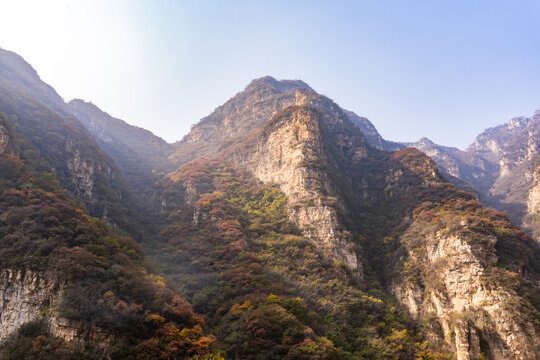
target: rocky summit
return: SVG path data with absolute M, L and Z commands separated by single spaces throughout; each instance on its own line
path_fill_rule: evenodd
M 100 110 L 96 105 L 77 99 L 66 104 L 19 55 L 0 50 L 0 357 L 8 359 L 394 359 L 521 360 L 540 359 L 540 249 L 537 241 L 540 205 L 540 175 L 537 125 L 539 113 L 483 132 L 466 151 L 440 146 L 427 139 L 405 144 L 385 140 L 368 119 L 347 111 L 300 80 L 257 79 L 196 124 L 180 141 L 170 144 L 146 130 L 133 126 Z

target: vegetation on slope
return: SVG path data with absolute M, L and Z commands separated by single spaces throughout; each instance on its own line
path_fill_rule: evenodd
M 105 223 L 86 214 L 81 204 L 69 199 L 60 188 L 54 174 L 33 165 L 12 154 L 0 154 L 0 268 L 32 270 L 54 279 L 60 290 L 56 303 L 50 304 L 42 309 L 43 320 L 23 327 L 0 351 L 0 355 L 5 359 L 56 358 L 103 358 L 103 354 L 99 349 L 101 344 L 93 344 L 91 340 L 87 342 L 68 344 L 51 336 L 43 323 L 50 316 L 58 316 L 74 322 L 87 332 L 98 329 L 110 336 L 110 355 L 115 359 L 184 358 L 208 353 L 213 338 L 204 336 L 204 320 L 194 314 L 189 303 L 165 285 L 163 279 L 153 273 L 146 263 L 140 247 L 129 238 L 117 235 L 110 231 Z
M 424 351 L 426 345 L 417 339 L 394 300 L 376 287 L 368 289 L 349 277 L 343 265 L 325 257 L 307 240 L 300 236 L 286 214 L 286 196 L 275 187 L 265 186 L 244 172 L 226 166 L 221 162 L 200 160 L 186 164 L 161 185 L 166 204 L 181 204 L 170 209 L 170 223 L 162 232 L 168 240 L 159 246 L 155 256 L 163 266 L 164 272 L 178 284 L 197 312 L 205 314 L 209 325 L 218 338 L 219 347 L 231 358 L 268 359 L 337 359 L 444 358 Z
M 22 92 L 8 86 L 0 78 L 0 108 L 13 131 L 19 135 L 14 139 L 13 144 L 22 160 L 38 171 L 54 173 L 62 189 L 71 197 L 84 203 L 89 214 L 93 216 L 105 219 L 116 226 L 117 230 L 127 233 L 138 240 L 142 240 L 146 230 L 151 228 L 151 222 L 141 206 L 134 198 L 114 160 L 102 151 L 91 136 L 77 119 L 62 112 L 51 108 Z

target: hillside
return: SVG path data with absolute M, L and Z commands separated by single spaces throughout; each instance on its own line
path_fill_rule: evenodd
M 474 160 L 458 150 L 421 141 L 436 162 L 456 165 L 441 167 L 419 150 L 384 140 L 368 120 L 347 111 L 300 80 L 257 79 L 195 125 L 181 141 L 171 145 L 147 131 L 110 116 L 92 104 L 77 100 L 66 105 L 53 89 L 41 81 L 33 69 L 17 55 L 3 51 L 0 77 L 0 245 L 0 356 L 12 359 L 46 358 L 179 359 L 321 359 L 528 360 L 540 357 L 540 250 L 537 243 L 509 221 L 506 215 L 481 205 L 474 195 L 447 182 L 469 174 L 490 189 L 501 189 L 505 182 L 491 174 L 491 164 L 507 176 L 535 158 L 533 120 L 521 121 L 496 138 L 506 144 L 503 150 L 493 146 L 492 133 L 479 138 L 473 151 L 486 161 Z M 538 211 L 538 170 L 530 173 L 528 209 Z M 527 133 L 528 153 L 520 150 Z M 473 176 L 478 167 L 485 175 Z M 502 156 L 507 162 L 494 165 Z
M 0 111 L 10 120 L 14 131 L 21 136 L 16 140 L 21 159 L 40 171 L 53 173 L 62 187 L 70 197 L 83 203 L 91 216 L 100 218 L 116 226 L 118 230 L 129 234 L 140 240 L 144 236 L 145 224 L 151 223 L 148 217 L 142 210 L 142 206 L 134 196 L 115 160 L 100 148 L 93 136 L 88 132 L 78 118 L 72 115 L 64 102 L 49 85 L 43 83 L 35 71 L 19 55 L 0 50 Z
M 194 266 L 195 272 L 211 283 L 201 269 L 232 261 L 222 257 L 239 250 L 243 260 L 254 248 L 253 261 L 261 256 L 260 244 L 278 251 L 265 235 L 269 230 L 253 234 L 248 219 L 259 212 L 248 207 L 246 216 L 241 212 L 222 223 L 223 201 L 252 205 L 249 193 L 230 193 L 227 185 L 239 186 L 236 176 L 226 175 L 228 169 L 243 169 L 268 185 L 276 184 L 287 198 L 286 213 L 303 238 L 314 246 L 325 259 L 346 270 L 335 278 L 363 292 L 394 294 L 418 327 L 409 330 L 426 340 L 426 349 L 454 354 L 459 359 L 487 356 L 496 359 L 535 357 L 538 352 L 533 340 L 537 335 L 536 320 L 538 312 L 534 293 L 538 276 L 538 248 L 525 234 L 517 229 L 502 215 L 484 208 L 474 200 L 474 195 L 457 190 L 446 181 L 433 162 L 420 152 L 408 149 L 393 153 L 374 148 L 348 115 L 329 99 L 301 86 L 292 95 L 287 87 L 281 94 L 274 81 L 265 78 L 251 83 L 246 89 L 227 102 L 229 120 L 222 116 L 222 108 L 200 122 L 182 142 L 184 159 L 199 158 L 184 165 L 161 185 L 163 194 L 155 200 L 159 210 L 184 220 L 171 223 L 162 234 L 168 238 L 165 252 L 158 255 L 161 264 L 179 264 L 165 269 L 173 277 Z M 409 358 L 423 351 L 416 346 L 406 347 L 408 335 L 402 334 L 404 354 L 380 353 L 371 340 L 368 344 L 339 342 L 348 332 L 335 336 L 329 328 L 311 323 L 312 329 L 331 340 L 343 358 L 395 356 Z M 218 234 L 223 230 L 228 236 L 208 239 L 200 253 L 209 255 L 216 251 L 218 258 L 192 257 L 189 250 L 190 234 Z M 287 281 L 298 293 L 316 291 L 316 285 L 303 289 L 301 280 L 294 276 L 298 264 L 280 271 L 274 282 Z M 209 119 L 215 119 L 213 126 L 222 130 L 216 138 L 201 135 L 201 126 L 208 126 Z M 179 283 L 185 276 L 179 274 L 176 282 L 190 293 L 195 304 L 201 300 L 192 286 Z M 234 126 L 236 113 L 243 119 L 242 127 L 252 130 L 240 136 Z M 262 264 L 263 273 L 271 273 L 276 261 L 269 257 Z M 508 297 L 525 306 L 516 314 L 515 309 L 506 305 Z M 371 335 L 391 350 L 390 341 L 380 333 Z M 393 301 L 385 295 L 377 300 L 388 309 Z M 332 307 L 345 308 L 338 298 L 326 302 Z M 228 286 L 229 291 L 244 293 L 241 289 L 243 283 Z M 207 161 L 215 161 L 227 168 L 207 168 Z M 360 322 L 350 326 L 349 332 L 364 331 Z M 201 232 L 201 228 L 218 221 L 216 229 Z M 251 103 L 246 103 L 249 94 L 263 94 Z M 457 284 L 452 280 L 466 275 L 469 281 Z M 318 270 L 310 275 L 317 278 L 328 272 Z M 401 327 L 407 329 L 407 315 L 403 314 Z M 486 316 L 499 319 L 504 325 L 487 320 Z M 281 110 L 275 110 L 280 101 L 288 106 Z M 330 324 L 330 328 L 340 323 L 337 316 Z M 257 287 L 250 284 L 248 293 L 257 291 Z M 281 300 L 290 297 L 290 293 L 281 293 Z M 371 312 L 360 303 L 359 311 Z M 421 328 L 427 320 L 433 326 Z M 455 272 L 466 263 L 462 273 Z M 218 287 L 211 297 L 221 293 Z M 292 253 L 301 254 L 288 245 Z M 288 264 L 297 264 L 291 257 Z M 189 237 L 181 240 L 179 233 Z M 354 315 L 346 312 L 345 319 Z M 324 282 L 316 279 L 311 284 Z
M 535 174 L 538 166 L 540 134 L 539 130 L 540 118 L 540 113 L 536 112 L 533 116 L 514 118 L 507 123 L 487 130 L 480 134 L 470 146 L 464 151 L 454 148 L 444 147 L 425 140 L 407 145 L 416 147 L 434 159 L 442 170 L 470 184 L 477 190 L 482 202 L 501 211 L 505 211 L 513 222 L 522 226 L 537 238 L 539 231 L 537 217 L 537 210 L 534 205 L 529 205 L 535 202 Z
M 149 131 L 138 127 L 132 126 L 121 120 L 112 117 L 93 104 L 76 99 L 68 103 L 69 109 L 95 138 L 102 149 L 115 159 L 133 190 L 138 194 L 144 193 L 156 181 L 165 173 L 172 171 L 174 167 L 168 159 L 173 150 L 172 146 Z
M 3 134 L 3 143 L 7 145 L 0 154 L 0 312 L 0 356 L 4 359 L 105 359 L 146 359 L 167 354 L 175 357 L 207 353 L 213 337 L 205 337 L 203 333 L 204 321 L 192 312 L 190 304 L 165 285 L 161 277 L 152 273 L 139 246 L 132 239 L 112 233 L 104 223 L 87 215 L 80 204 L 68 198 L 61 189 L 54 174 L 45 172 L 20 158 L 18 144 L 24 143 L 25 138 L 15 135 L 14 126 L 4 115 L 0 115 L 0 129 L 11 129 Z

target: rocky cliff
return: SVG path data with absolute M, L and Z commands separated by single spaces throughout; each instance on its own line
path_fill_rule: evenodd
M 3 269 L 0 273 L 0 342 L 4 341 L 22 325 L 39 319 L 47 313 L 49 307 L 52 306 L 58 293 L 60 286 L 54 279 L 43 277 L 39 274 L 32 271 L 7 269 Z
M 322 133 L 320 127 L 320 113 L 307 106 L 296 105 L 290 107 L 275 115 L 265 127 L 262 134 L 253 147 L 243 149 L 234 155 L 233 163 L 248 170 L 264 182 L 279 185 L 289 199 L 288 213 L 290 218 L 303 230 L 304 235 L 311 239 L 335 259 L 342 262 L 359 276 L 363 276 L 362 264 L 356 252 L 351 233 L 339 221 L 338 210 L 344 211 L 344 204 L 337 186 L 328 177 L 324 170 L 328 162 L 324 149 Z M 297 95 L 302 96 L 298 89 Z
M 94 341 L 100 344 L 100 347 L 106 348 L 111 340 L 111 334 L 101 329 L 89 327 L 83 323 L 60 317 L 55 306 L 60 301 L 63 284 L 58 280 L 44 273 L 35 272 L 29 269 L 3 269 L 0 273 L 0 343 L 6 341 L 24 325 L 43 321 L 51 335 L 68 342 L 84 343 L 86 341 Z
M 466 220 L 463 215 L 444 216 L 434 227 L 433 220 L 426 221 L 431 215 L 424 211 L 400 238 L 401 243 L 407 250 L 403 267 L 393 279 L 391 289 L 401 302 L 407 307 L 414 318 L 425 326 L 428 338 L 440 347 L 446 347 L 455 354 L 458 360 L 487 358 L 492 359 L 536 359 L 540 353 L 540 349 L 536 340 L 539 336 L 538 329 L 524 314 L 534 299 L 528 299 L 519 294 L 519 278 L 525 267 L 522 263 L 510 270 L 496 266 L 500 258 L 500 234 L 488 231 L 490 223 Z
M 454 176 L 470 184 L 477 190 L 481 200 L 488 205 L 507 212 L 512 221 L 527 228 L 531 233 L 539 233 L 533 220 L 537 215 L 529 205 L 529 192 L 534 199 L 534 173 L 539 156 L 540 128 L 540 113 L 536 112 L 533 116 L 514 118 L 507 123 L 487 130 L 478 136 L 466 151 L 438 145 L 426 139 L 407 145 L 416 147 L 434 159 L 444 172 Z
M 68 103 L 69 109 L 84 125 L 89 132 L 93 135 L 102 149 L 115 159 L 132 188 L 138 194 L 142 194 L 164 174 L 175 169 L 168 157 L 173 152 L 173 147 L 147 130 L 133 126 L 102 111 L 94 104 L 75 99 Z
M 0 112 L 5 114 L 5 122 L 8 126 L 2 126 L 2 133 L 9 132 L 17 134 L 18 141 L 12 142 L 6 150 L 19 156 L 38 171 L 54 174 L 60 185 L 69 195 L 85 204 L 91 215 L 103 219 L 136 237 L 141 237 L 144 231 L 140 225 L 145 222 L 140 205 L 135 198 L 115 160 L 101 149 L 94 138 L 53 89 L 42 81 L 32 67 L 16 54 L 0 50 Z
M 230 119 L 226 122 L 219 117 L 220 134 L 213 138 L 210 130 L 201 147 L 195 145 L 203 138 L 197 124 L 193 133 L 186 137 L 198 151 L 190 156 L 220 159 L 226 163 L 247 170 L 265 183 L 278 185 L 288 198 L 288 216 L 323 253 L 343 264 L 360 279 L 378 279 L 407 309 L 425 335 L 431 349 L 444 349 L 459 359 L 475 359 L 485 357 L 496 359 L 520 359 L 535 358 L 540 352 L 534 341 L 539 332 L 534 326 L 534 301 L 520 292 L 518 284 L 535 289 L 537 276 L 534 253 L 539 251 L 526 235 L 513 228 L 503 215 L 490 212 L 476 202 L 473 195 L 458 190 L 448 183 L 432 161 L 420 152 L 408 149 L 392 153 L 377 150 L 352 121 L 350 116 L 329 99 L 303 87 L 280 94 L 273 93 L 263 100 L 265 104 L 275 104 L 257 114 L 258 101 L 251 106 L 242 102 L 242 127 L 252 129 L 242 136 L 235 132 L 235 112 L 229 113 Z M 424 146 L 432 148 L 432 156 L 453 161 L 454 166 L 446 170 L 446 175 L 462 175 L 462 171 L 473 168 L 483 172 L 470 175 L 488 183 L 496 183 L 488 171 L 498 166 L 487 156 L 472 160 L 466 168 L 459 161 L 465 157 L 456 148 L 444 153 L 428 140 L 423 140 Z M 284 109 L 273 115 L 277 98 L 286 100 Z M 227 103 L 229 108 L 236 109 L 235 98 L 245 99 L 245 94 L 241 93 Z M 514 303 L 521 303 L 522 309 L 511 308 Z M 258 92 L 252 83 L 248 88 L 250 92 Z M 513 246 L 520 251 L 507 250 Z
M 13 151 L 12 146 L 12 142 L 9 127 L 8 129 L 8 124 L 3 118 L 0 118 L 0 154 L 6 153 L 10 153 Z

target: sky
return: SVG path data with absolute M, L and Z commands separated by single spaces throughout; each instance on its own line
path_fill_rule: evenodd
M 501 124 L 516 116 L 529 116 L 540 107 L 540 1 L 507 0 L 344 1 L 290 0 L 230 1 L 104 0 L 0 0 L 0 47 L 20 54 L 37 70 L 43 80 L 52 85 L 65 100 L 80 98 L 92 102 L 105 111 L 132 124 L 146 128 L 170 142 L 182 139 L 191 126 L 245 87 L 252 79 L 268 75 L 281 79 L 302 79 L 318 92 L 331 98 L 342 107 L 369 118 L 386 140 L 413 141 L 425 136 L 440 144 L 465 148 L 483 129 Z

